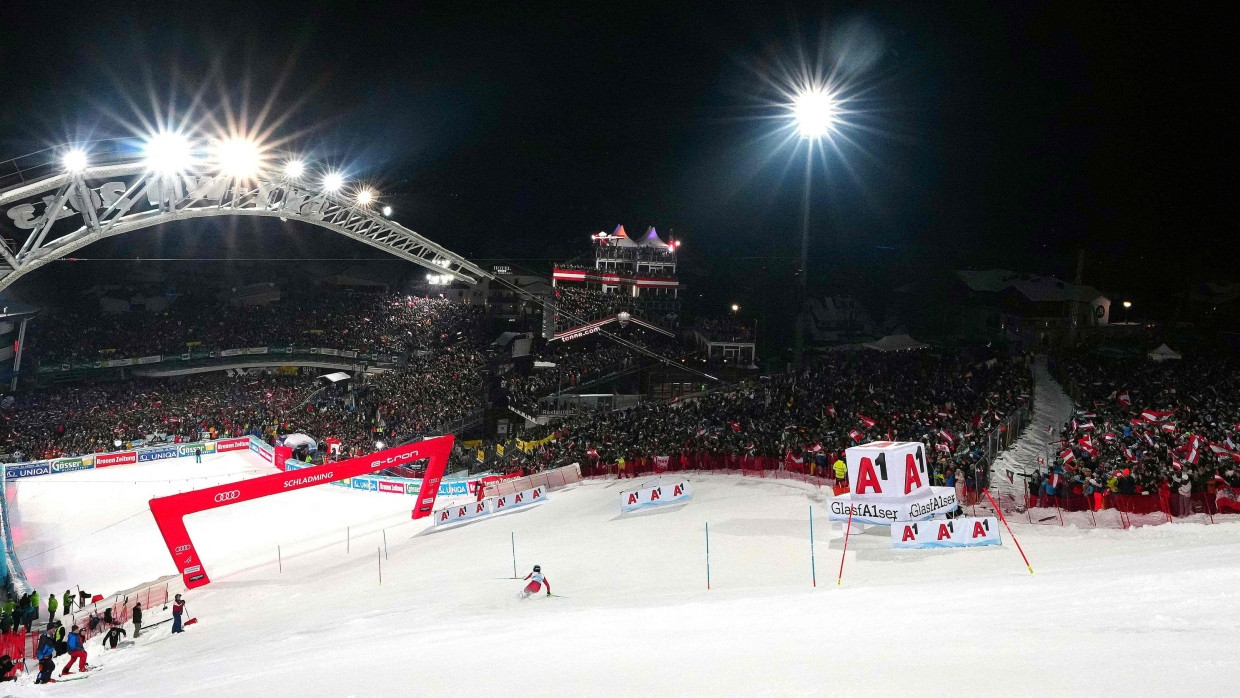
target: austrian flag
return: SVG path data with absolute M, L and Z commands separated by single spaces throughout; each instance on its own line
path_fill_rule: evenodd
M 858 414 L 858 419 L 864 424 L 865 428 L 869 428 L 873 427 L 876 423 L 876 421 L 862 414 Z
M 950 443 L 954 447 L 956 443 L 956 437 L 952 435 L 949 431 L 945 429 L 941 429 L 939 432 L 939 436 Z
M 1131 399 L 1128 390 L 1124 390 L 1117 395 L 1117 400 L 1122 406 L 1127 407 L 1131 407 Z
M 855 429 L 854 429 L 849 432 L 850 437 L 854 441 L 860 441 L 864 437 L 863 433 Z

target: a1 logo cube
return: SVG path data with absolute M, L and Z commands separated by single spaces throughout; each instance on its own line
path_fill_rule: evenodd
M 928 491 L 931 483 L 923 444 L 919 442 L 873 442 L 846 449 L 846 456 L 850 489 L 854 498 L 894 499 Z

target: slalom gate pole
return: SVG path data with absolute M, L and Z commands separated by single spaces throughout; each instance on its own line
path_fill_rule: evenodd
M 989 492 L 987 487 L 984 492 L 994 508 L 999 518 L 1007 529 L 1018 549 L 1031 575 L 1035 574 L 1017 539 L 1012 531 L 1001 510 Z
M 383 552 L 385 560 L 388 556 L 388 553 L 386 539 L 386 529 L 382 529 L 383 543 Z
M 516 558 L 515 555 L 515 532 L 510 532 L 510 538 L 512 550 L 513 562 L 513 577 L 514 579 L 518 578 Z
M 814 544 L 813 521 L 813 508 L 811 503 L 809 509 L 810 513 L 809 524 L 809 530 L 811 549 L 811 560 L 812 582 L 812 586 L 816 588 L 816 568 Z
M 706 544 L 706 572 L 707 590 L 710 590 L 711 586 L 709 542 L 709 524 L 707 521 L 706 526 L 706 534 L 705 538 Z
M 849 534 L 850 536 L 852 513 L 852 508 L 850 500 L 849 509 L 849 515 L 845 530 L 844 545 L 841 557 L 841 562 L 839 572 L 837 579 L 837 586 L 842 585 L 842 577 L 846 556 Z

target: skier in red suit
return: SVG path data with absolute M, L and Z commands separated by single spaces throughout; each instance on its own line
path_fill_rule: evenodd
M 532 572 L 523 579 L 530 580 L 522 593 L 522 598 L 526 598 L 540 591 L 540 590 L 545 585 L 547 597 L 551 595 L 551 590 L 549 582 L 541 573 L 541 569 L 539 565 L 534 565 Z

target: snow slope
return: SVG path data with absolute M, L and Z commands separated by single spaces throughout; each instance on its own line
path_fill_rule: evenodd
M 1034 412 L 1032 421 L 1014 445 L 997 457 L 992 465 L 990 480 L 1000 492 L 1011 495 L 1024 493 L 1026 479 L 1019 477 L 1014 478 L 1014 485 L 1008 482 L 1004 471 L 1009 469 L 1016 473 L 1027 474 L 1046 467 L 1036 462 L 1038 457 L 1048 458 L 1058 449 L 1048 449 L 1048 442 L 1059 443 L 1050 429 L 1058 427 L 1070 419 L 1073 411 L 1072 401 L 1048 372 L 1045 357 L 1040 357 L 1034 365 Z
M 188 595 L 190 613 L 201 620 L 181 636 L 169 636 L 166 625 L 112 655 L 91 646 L 91 660 L 105 668 L 88 680 L 55 687 L 65 695 L 270 695 L 274 696 L 529 695 L 1027 695 L 1086 694 L 1173 695 L 1211 691 L 1240 670 L 1233 637 L 1240 614 L 1240 524 L 1159 526 L 1131 531 L 1065 529 L 1014 524 L 1037 573 L 1030 576 L 1013 547 L 894 552 L 884 528 L 850 537 L 843 586 L 835 586 L 842 541 L 820 505 L 814 508 L 819 587 L 810 587 L 809 506 L 822 500 L 804 485 L 715 475 L 693 475 L 694 498 L 685 505 L 620 516 L 617 494 L 633 482 L 588 481 L 533 508 L 439 532 L 386 511 L 382 495 L 325 488 L 301 509 L 276 503 L 283 495 L 252 502 L 254 512 L 216 510 L 191 523 L 216 582 Z M 282 516 L 290 534 L 300 525 L 310 541 L 279 569 L 249 537 Z M 510 535 L 515 535 L 518 572 L 540 563 L 559 598 L 516 599 L 522 583 L 514 580 Z M 343 541 L 324 538 L 338 520 L 335 508 L 369 522 L 346 553 Z M 705 590 L 705 531 L 709 521 L 712 591 Z M 41 687 L 18 685 L 12 695 L 45 695 Z M 383 525 L 390 553 L 378 574 Z

